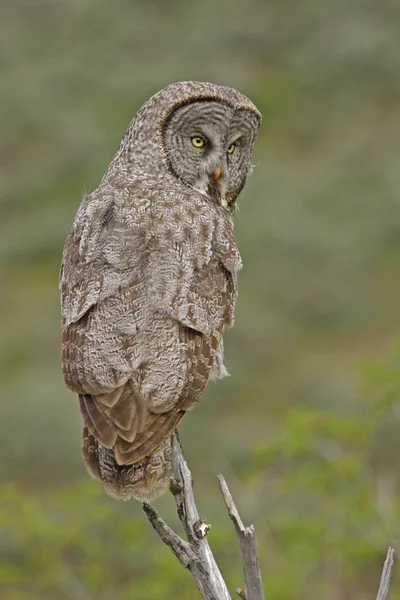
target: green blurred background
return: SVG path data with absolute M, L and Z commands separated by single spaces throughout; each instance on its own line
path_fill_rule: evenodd
M 397 0 L 245 0 L 186 2 L 179 0 L 3 0 L 0 10 L 0 403 L 0 598 L 7 600 L 194 600 L 200 597 L 194 583 L 148 525 L 139 503 L 119 503 L 107 498 L 99 485 L 86 476 L 80 457 L 81 423 L 76 398 L 64 388 L 60 367 L 58 274 L 62 247 L 83 193 L 96 187 L 134 113 L 149 96 L 175 80 L 199 79 L 235 87 L 255 101 L 264 118 L 254 157 L 256 168 L 240 198 L 235 231 L 244 262 L 235 328 L 226 334 L 226 358 L 231 377 L 208 387 L 197 409 L 183 420 L 180 429 L 185 453 L 194 474 L 199 511 L 214 526 L 208 538 L 232 592 L 243 581 L 235 536 L 219 495 L 215 474 L 223 471 L 245 521 L 256 525 L 266 597 L 270 600 L 307 599 L 346 600 L 375 598 L 383 559 L 389 542 L 400 550 L 399 471 L 399 354 L 394 345 L 399 330 L 400 42 L 400 5 Z M 174 528 L 180 531 L 171 496 L 157 501 L 157 508 Z M 396 568 L 391 597 L 400 594 L 400 566 Z

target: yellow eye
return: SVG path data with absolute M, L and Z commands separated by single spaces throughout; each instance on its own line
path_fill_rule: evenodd
M 232 154 L 234 152 L 235 148 L 235 144 L 233 142 L 232 145 L 231 143 L 227 149 L 227 153 L 229 154 Z
M 196 147 L 199 148 L 203 146 L 204 146 L 205 142 L 204 139 L 199 136 L 193 136 L 191 139 L 192 144 Z

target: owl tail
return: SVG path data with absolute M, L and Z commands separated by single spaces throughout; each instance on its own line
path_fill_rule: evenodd
M 87 427 L 83 428 L 83 442 L 82 447 L 83 459 L 89 475 L 102 482 L 106 492 L 112 497 L 116 499 L 128 500 L 133 498 L 142 502 L 148 502 L 153 500 L 168 489 L 172 472 L 172 444 L 174 433 L 170 434 L 154 451 L 138 462 L 130 465 L 119 465 L 115 459 L 114 450 L 102 446 L 93 435 L 91 435 Z
M 79 394 L 79 400 L 80 408 L 84 423 L 90 434 L 96 438 L 100 445 L 111 450 L 119 465 L 131 465 L 139 462 L 154 451 L 175 429 L 185 413 L 185 410 L 174 410 L 169 412 L 156 414 L 148 411 L 142 397 L 129 383 L 118 389 L 118 394 L 99 395 Z

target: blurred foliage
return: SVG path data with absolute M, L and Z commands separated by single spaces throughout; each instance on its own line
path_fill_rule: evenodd
M 84 189 L 96 187 L 132 115 L 151 94 L 174 80 L 201 79 L 236 87 L 253 99 L 263 113 L 263 124 L 254 157 L 256 167 L 240 199 L 235 230 L 244 261 L 235 328 L 226 335 L 226 355 L 231 378 L 209 387 L 195 411 L 184 419 L 180 429 L 185 452 L 196 479 L 199 506 L 214 526 L 210 538 L 231 588 L 239 584 L 240 565 L 235 537 L 223 508 L 213 474 L 225 473 L 245 521 L 254 521 L 258 534 L 266 591 L 271 599 L 322 597 L 327 600 L 374 599 L 383 556 L 389 542 L 397 547 L 400 431 L 398 415 L 399 364 L 386 358 L 398 331 L 399 273 L 400 6 L 396 0 L 229 1 L 192 3 L 155 0 L 3 0 L 0 21 L 0 399 L 1 405 L 0 596 L 8 600 L 53 600 L 198 598 L 192 581 L 146 523 L 139 504 L 114 503 L 84 475 L 80 457 L 80 415 L 73 395 L 64 389 L 59 363 L 59 306 L 57 282 L 62 246 Z M 159 501 L 160 511 L 177 526 L 170 497 Z M 362 378 L 368 389 L 359 394 L 358 369 L 371 362 Z M 393 581 L 392 596 L 400 592 L 399 578 Z

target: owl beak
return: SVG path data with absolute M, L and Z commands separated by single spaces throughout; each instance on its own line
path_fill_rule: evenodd
M 220 167 L 216 169 L 212 175 L 212 178 L 215 183 L 220 177 L 222 172 L 222 170 Z

